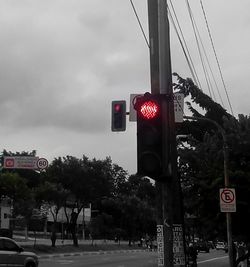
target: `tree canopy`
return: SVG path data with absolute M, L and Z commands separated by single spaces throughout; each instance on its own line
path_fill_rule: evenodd
M 175 90 L 191 98 L 192 103 L 188 102 L 187 104 L 192 116 L 200 118 L 207 118 L 214 121 L 222 127 L 226 136 L 227 144 L 225 144 L 220 132 L 213 123 L 205 120 L 187 120 L 177 127 L 177 133 L 189 135 L 184 141 L 179 141 L 178 151 L 179 155 L 179 169 L 182 181 L 182 186 L 184 194 L 186 214 L 192 215 L 192 224 L 197 228 L 197 232 L 204 238 L 226 238 L 225 215 L 220 212 L 219 199 L 219 189 L 225 187 L 223 163 L 224 158 L 223 151 L 223 146 L 227 145 L 229 149 L 229 162 L 228 166 L 230 186 L 236 189 L 237 199 L 237 212 L 232 215 L 233 221 L 233 235 L 236 239 L 243 235 L 250 239 L 250 233 L 247 226 L 249 223 L 249 216 L 245 215 L 249 212 L 250 178 L 249 180 L 250 156 L 249 152 L 250 140 L 250 135 L 249 128 L 250 120 L 249 116 L 240 115 L 236 118 L 230 114 L 219 104 L 215 102 L 195 85 L 191 79 L 184 79 L 176 73 L 177 82 L 174 86 Z

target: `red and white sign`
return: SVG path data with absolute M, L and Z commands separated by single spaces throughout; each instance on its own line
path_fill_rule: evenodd
M 4 160 L 3 168 L 8 169 L 43 169 L 48 167 L 48 162 L 46 159 L 37 157 L 29 156 L 6 156 L 5 155 Z
M 4 158 L 4 168 L 14 168 L 15 164 L 15 162 L 14 158 Z
M 175 121 L 176 123 L 180 123 L 183 122 L 184 106 L 184 94 L 178 93 L 174 93 L 174 107 Z M 135 97 L 141 96 L 144 94 L 131 94 L 130 97 L 130 106 L 129 117 L 129 121 L 137 121 L 137 116 L 136 111 L 134 108 Z
M 48 160 L 44 158 L 39 158 L 37 161 L 37 168 L 40 169 L 44 169 L 48 167 Z
M 222 188 L 224 189 L 220 189 L 220 208 L 221 212 L 236 212 L 236 198 L 235 189 L 233 188 Z

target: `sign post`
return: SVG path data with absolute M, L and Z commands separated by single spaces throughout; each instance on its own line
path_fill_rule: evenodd
M 164 235 L 163 231 L 164 229 L 163 225 L 157 225 L 157 240 L 158 256 L 158 266 L 164 266 Z
M 183 239 L 183 229 L 181 224 L 173 224 L 173 246 L 174 262 L 174 266 L 184 266 L 185 264 L 184 244 Z

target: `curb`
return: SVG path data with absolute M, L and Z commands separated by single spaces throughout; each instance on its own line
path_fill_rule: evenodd
M 109 254 L 124 253 L 130 253 L 147 252 L 152 252 L 152 250 L 115 250 L 111 251 L 95 251 L 83 252 L 65 253 L 47 254 L 42 255 L 38 255 L 38 258 L 41 259 L 46 259 L 59 257 L 69 257 L 76 256 L 93 255 Z

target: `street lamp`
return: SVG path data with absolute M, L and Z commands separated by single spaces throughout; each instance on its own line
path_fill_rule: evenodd
M 210 119 L 201 117 L 183 116 L 184 118 L 193 120 L 202 121 L 207 121 L 211 123 L 216 126 L 218 130 L 222 137 L 223 141 L 223 147 L 224 165 L 224 184 L 226 188 L 229 187 L 228 165 L 228 148 L 227 141 L 224 129 L 215 121 Z M 229 259 L 230 267 L 234 267 L 233 253 L 233 249 L 232 230 L 232 226 L 231 213 L 226 211 L 227 236 L 228 246 Z

